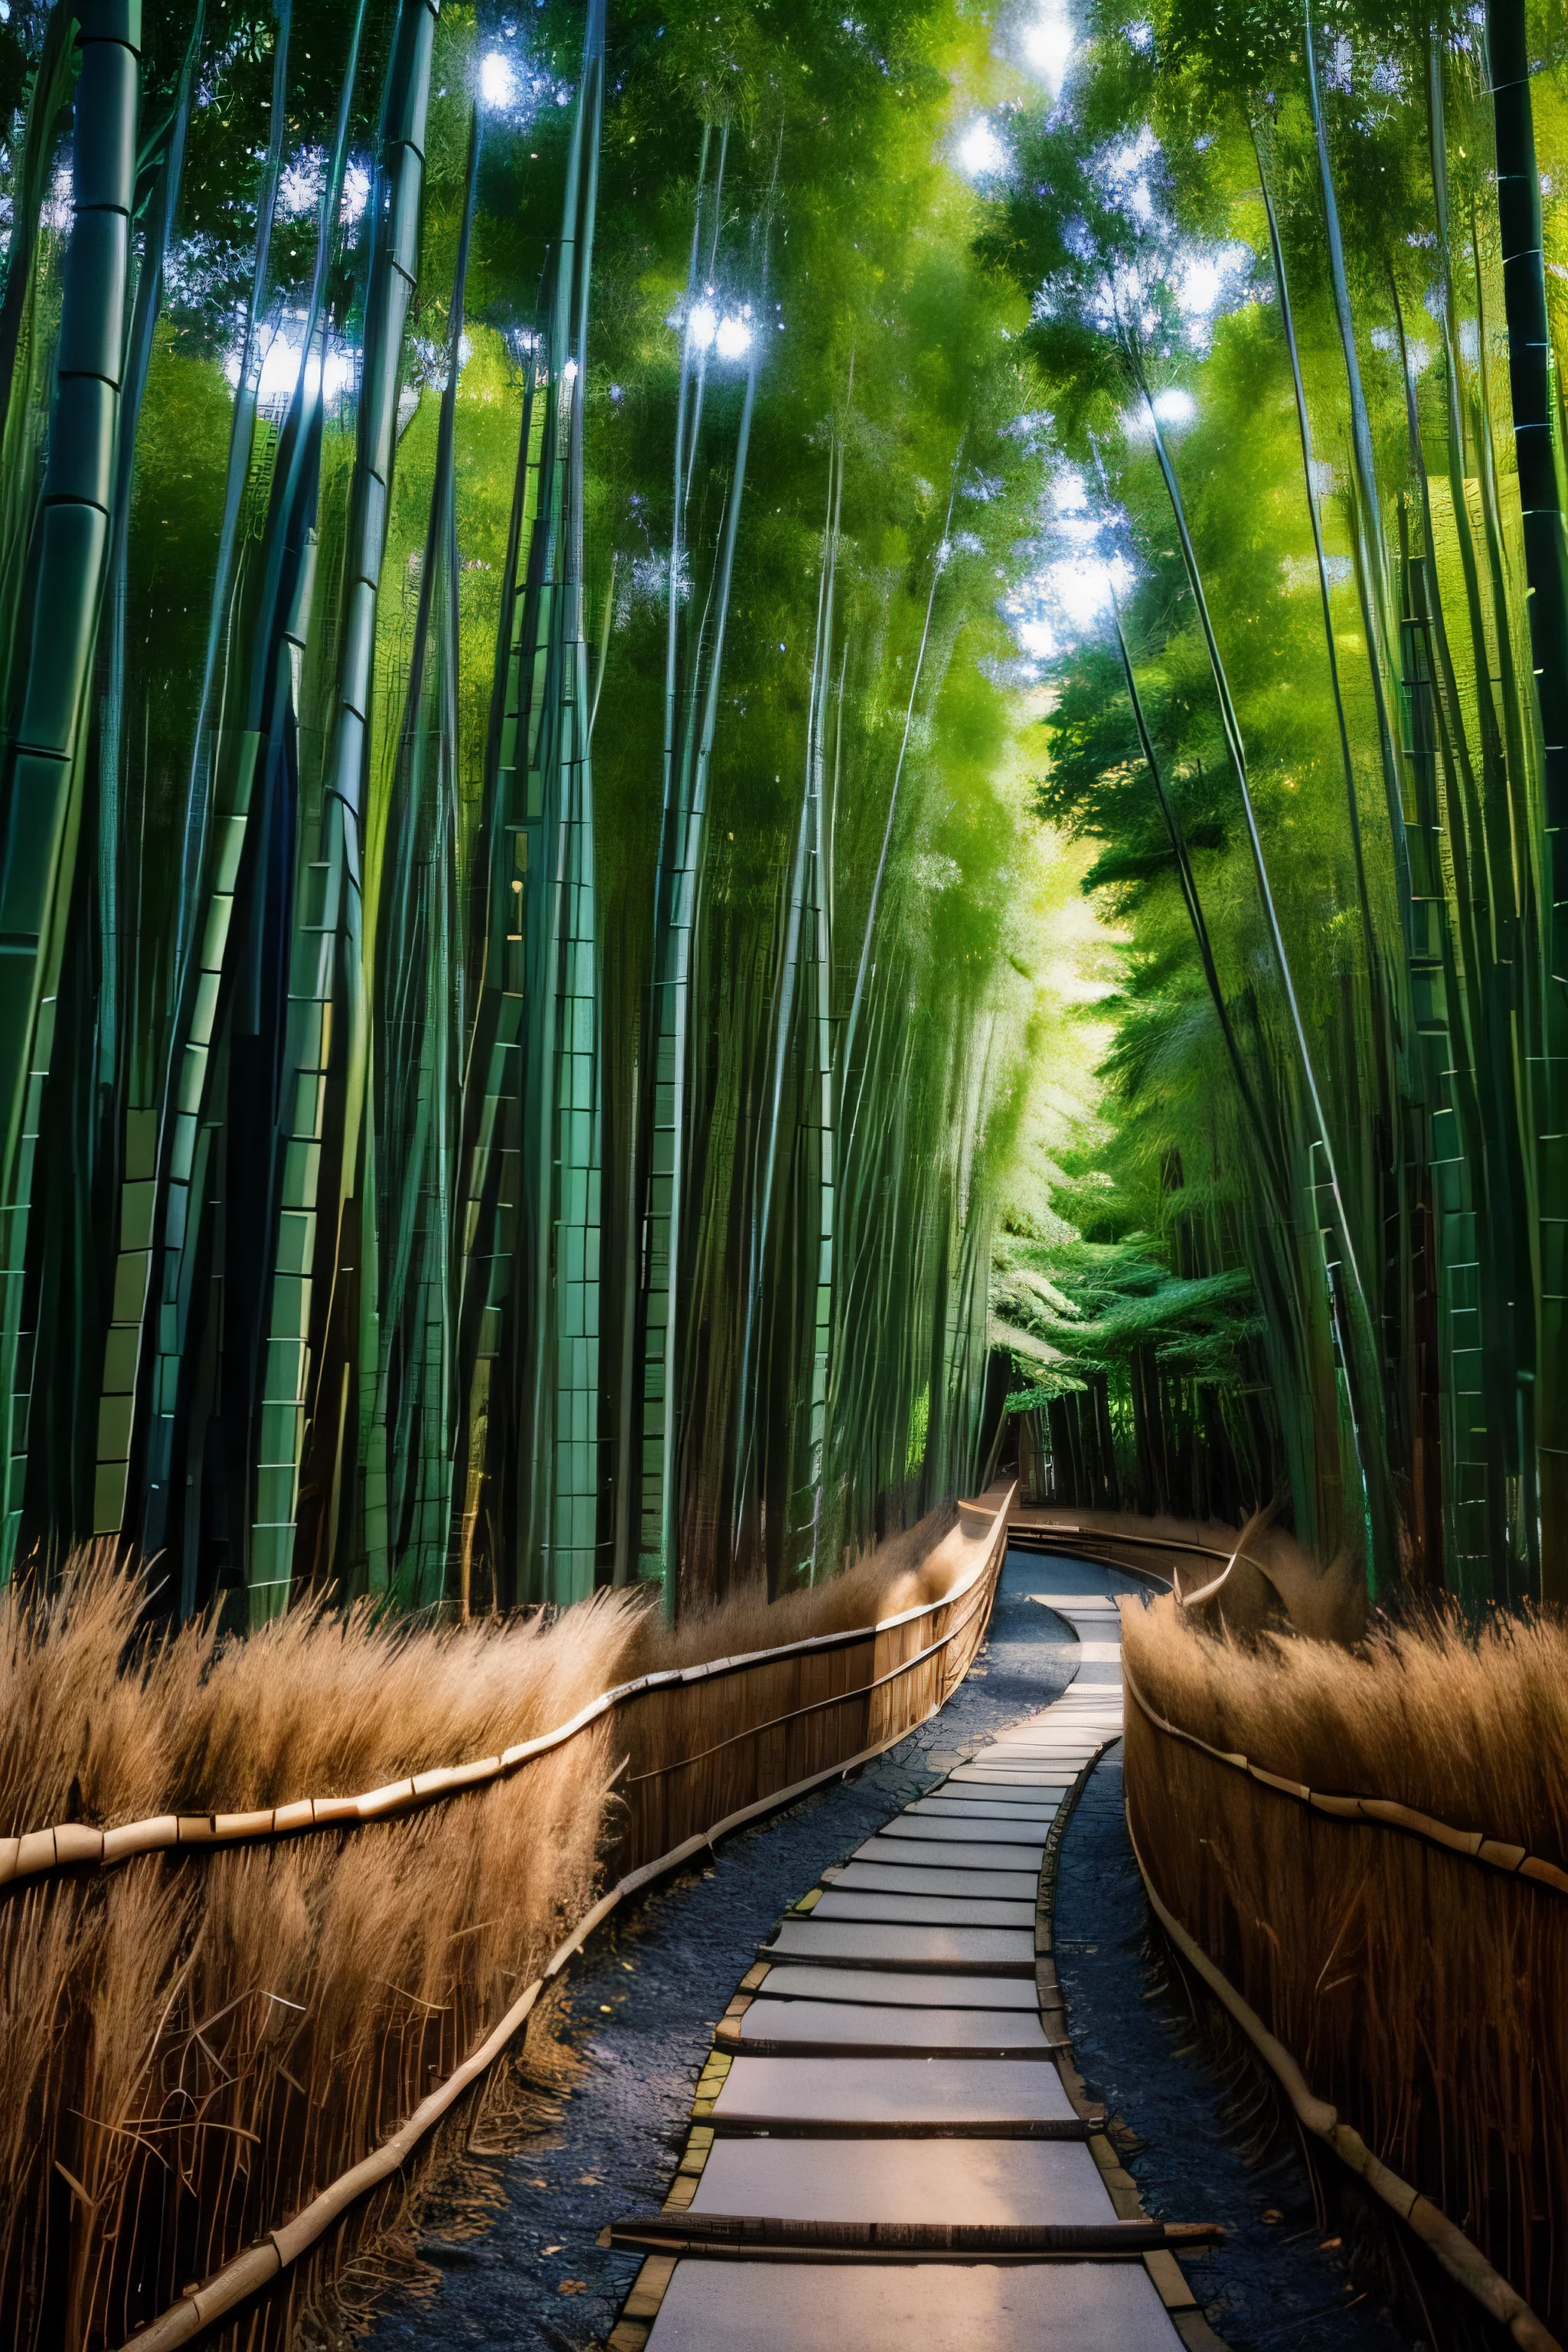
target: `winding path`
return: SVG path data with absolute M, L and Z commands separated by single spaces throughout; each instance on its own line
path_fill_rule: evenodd
M 609 2342 L 612 2352 L 1197 2352 L 1216 2346 L 1171 2248 L 1182 2235 L 1147 2219 L 1074 2069 L 1051 1946 L 1055 1852 L 1074 1797 L 1121 1727 L 1119 1625 L 1112 1596 L 1131 1580 L 1081 1561 L 1013 1553 L 1004 1574 L 1008 1598 L 1037 1597 L 1078 1633 L 1078 1671 L 1064 1696 L 943 1762 L 947 1775 L 863 1842 L 786 1912 L 716 2029 L 675 2183 L 660 2213 L 613 2222 L 600 2242 L 647 2255 Z

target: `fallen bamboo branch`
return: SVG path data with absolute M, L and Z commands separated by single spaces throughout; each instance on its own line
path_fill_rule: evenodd
M 1562 2352 L 1561 2345 L 1479 2248 L 1434 2203 L 1380 2160 L 1331 2104 L 1313 2095 L 1295 2060 L 1163 1902 L 1139 1849 L 1129 1808 L 1127 1821 L 1129 1839 L 1151 1906 L 1176 1948 L 1242 2029 L 1280 2084 L 1301 2126 L 1321 2140 L 1425 2244 L 1441 2265 L 1491 2316 L 1507 2327 L 1523 2352 Z
M 0 1887 L 66 1869 L 109 1868 L 142 1854 L 258 1843 L 329 1828 L 348 1829 L 401 1818 L 436 1802 L 503 1780 L 592 1727 L 608 1714 L 656 1693 L 715 1681 L 756 1667 L 866 1643 L 963 1601 L 987 1574 L 999 1528 L 1005 1532 L 1013 1490 L 1010 1486 L 998 1509 L 961 1503 L 961 1525 L 967 1538 L 986 1545 L 980 1559 L 945 1594 L 863 1628 L 807 1638 L 778 1647 L 649 1674 L 602 1693 L 563 1724 L 491 1756 L 453 1766 L 434 1768 L 355 1796 L 303 1798 L 279 1807 L 227 1813 L 158 1815 L 106 1831 L 76 1822 L 0 1839 Z M 941 1652 L 959 1629 L 953 1628 L 889 1675 L 817 1705 L 835 1705 L 863 1696 Z M 985 1510 L 984 1527 L 973 1524 L 980 1510 Z
M 1123 1650 L 1122 1669 L 1125 1690 L 1152 1727 L 1262 1785 L 1329 1817 L 1348 1821 L 1362 1821 L 1434 1843 L 1460 1858 L 1478 1862 L 1502 1874 L 1568 1894 L 1568 1871 L 1528 1852 L 1523 1846 L 1492 1839 L 1479 1832 L 1467 1832 L 1394 1801 L 1373 1797 L 1323 1792 L 1270 1772 L 1238 1753 L 1219 1750 L 1157 1712 L 1138 1687 Z
M 986 2260 L 1004 2255 L 1054 2259 L 1100 2255 L 1125 2256 L 1164 2248 L 1210 2246 L 1222 2242 L 1226 2231 L 1217 2223 L 1177 2223 L 1151 2219 L 1082 2224 L 927 2223 L 764 2218 L 684 2212 L 671 2218 L 658 2215 L 612 2222 L 600 2235 L 600 2245 L 660 2252 L 769 2256 L 786 2250 L 812 2253 L 845 2252 L 899 2259 L 929 2259 L 934 2254 Z

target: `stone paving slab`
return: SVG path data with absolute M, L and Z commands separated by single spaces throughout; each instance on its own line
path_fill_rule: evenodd
M 716 2139 L 707 2158 L 689 2210 L 781 2219 L 946 2223 L 1007 2222 L 1103 2223 L 1116 2219 L 1111 2201 L 1088 2146 L 1081 2142 L 1006 2138 L 816 2139 L 794 2137 Z
M 982 1752 L 990 1755 L 1042 1753 L 1101 1727 L 1109 1727 L 1121 1720 L 1121 1710 L 1097 1704 L 1092 1709 L 1087 1706 L 1078 1711 L 1063 1724 L 1047 1732 L 1030 1732 L 1026 1736 L 1009 1737 L 1005 1732 L 998 1734 Z
M 921 1862 L 944 1867 L 1005 1868 L 1025 1867 L 1038 1871 L 1044 1855 L 1044 1830 L 1035 1822 L 934 1822 L 928 1820 L 919 1824 L 920 1835 L 880 1833 L 856 1849 L 853 1859 L 900 1863 L 912 1866 Z
M 1120 1622 L 1120 1612 L 1113 1601 L 1107 1601 L 1103 1595 L 1036 1591 L 1020 1597 L 1036 1601 L 1064 1616 L 1078 1614 L 1100 1617 L 1109 1622 Z
M 832 1885 L 836 1894 L 854 1890 L 875 1891 L 892 1894 L 946 1895 L 963 1897 L 997 1898 L 1028 1901 L 1033 1906 L 1037 1890 L 1036 1874 L 1027 1871 L 981 1872 L 855 1862 L 843 1866 Z
M 1012 1736 L 1004 1730 L 982 1752 L 985 1754 L 1032 1754 L 1045 1751 L 1075 1735 L 1098 1727 L 1108 1727 L 1122 1720 L 1122 1709 L 1098 1703 L 1092 1707 L 1086 1706 L 1069 1715 L 1061 1725 L 1047 1732 L 1031 1731 Z
M 1039 1753 L 1100 1727 L 1121 1721 L 1121 1709 L 1099 1699 L 1093 1706 L 1084 1705 L 1047 1731 L 1035 1731 L 1011 1738 L 1005 1732 L 998 1734 L 984 1752 L 993 1754 Z
M 890 1922 L 911 1925 L 1033 1928 L 1036 1908 L 1033 1896 L 1008 1899 L 979 1894 L 957 1895 L 847 1887 L 839 1881 L 812 1908 L 811 1918 Z
M 1089 1639 L 1081 1643 L 1082 1662 L 1085 1665 L 1120 1662 L 1121 1649 L 1119 1642 Z M 1064 1612 L 1059 1603 L 1051 1603 L 1058 1613 L 1081 1618 L 1086 1632 L 1104 1631 L 1104 1622 L 1096 1622 L 1101 1612 L 1086 1611 L 1070 1612 Z
M 1037 1795 L 1013 1788 L 975 1788 L 973 1780 L 968 1785 L 919 1798 L 904 1808 L 911 1822 L 931 1819 L 952 1821 L 1036 1821 L 1053 1823 L 1070 1783 L 1049 1783 Z
M 903 1832 L 892 1824 L 855 1850 L 853 1859 L 902 1863 L 911 1866 L 921 1862 L 947 1867 L 1005 1868 L 1025 1867 L 1038 1870 L 1044 1853 L 1045 1831 L 1036 1821 L 931 1821 L 929 1817 Z
M 765 1957 L 913 1969 L 965 1969 L 985 1973 L 1026 1973 L 1033 1979 L 1035 1958 L 1033 1932 L 1000 1927 L 935 1927 L 786 1919 L 765 1949 Z
M 987 1801 L 994 1809 L 986 1816 L 911 1813 L 897 1816 L 864 1843 L 868 1846 L 878 1841 L 885 1844 L 949 1843 L 967 1846 L 1002 1841 L 1043 1847 L 1049 1822 L 1040 1818 L 1047 1812 L 1053 1820 L 1057 1810 L 1056 1804 L 1015 1804 L 1009 1798 L 992 1795 Z
M 989 1797 L 993 1804 L 1030 1804 L 1030 1800 L 1055 1809 L 1079 1775 L 1079 1764 L 1086 1764 L 1093 1751 L 1091 1747 L 1089 1754 L 1062 1762 L 1050 1756 L 1047 1761 L 1029 1761 L 1026 1764 L 956 1764 L 943 1784 L 957 1797 L 971 1791 Z
M 1100 1717 L 1084 1719 L 1048 1739 L 1043 1737 L 1025 1744 L 1016 1743 L 1005 1747 L 996 1743 L 973 1752 L 967 1761 L 953 1768 L 954 1773 L 964 1773 L 984 1765 L 1012 1769 L 1037 1768 L 1098 1748 L 1121 1721 L 1120 1716 L 1110 1722 Z
M 984 1822 L 998 1820 L 1038 1823 L 1043 1832 L 1054 1819 L 1058 1809 L 1057 1802 L 1032 1802 L 1007 1791 L 971 1790 L 950 1797 L 941 1795 L 918 1801 L 906 1809 L 907 1815 L 915 1819 Z
M 952 1785 L 957 1788 L 995 1790 L 1018 1790 L 1038 1798 L 1047 1794 L 1058 1798 L 1061 1793 L 1061 1769 L 1057 1766 L 1048 1779 L 1038 1766 L 1009 1768 L 959 1768 L 952 1777 Z M 1093 1750 L 1080 1758 L 1074 1758 L 1067 1776 L 1069 1781 L 1089 1762 Z
M 922 2352 L 1180 2352 L 1181 2343 L 1143 2266 L 1075 2263 L 1005 2266 L 928 2263 L 866 2266 L 681 2262 L 677 2265 L 649 2337 L 647 2352 L 910 2352 L 917 2345 Z
M 1035 2011 L 858 2004 L 808 2000 L 769 1999 L 759 1995 L 741 2019 L 740 2041 L 876 2043 L 897 2049 L 950 2048 L 1046 2050 L 1050 2043 Z
M 1048 1763 L 1096 1748 L 1121 1722 L 1121 1717 L 1087 1717 L 1049 1738 L 1042 1736 L 1026 1743 L 994 1744 L 974 1751 L 966 1762 L 953 1768 L 955 1772 L 967 1772 L 986 1762 L 1014 1768 Z
M 715 2124 L 898 2124 L 914 2132 L 947 2126 L 975 2126 L 1047 2123 L 1070 2125 L 1075 2116 L 1054 2064 L 984 2057 L 960 2059 L 911 2056 L 777 2057 L 737 2055 L 712 2110 Z
M 1038 2016 L 1035 1983 L 1018 1979 L 837 1968 L 789 1962 L 771 1965 L 763 1984 L 767 1997 L 809 1999 L 857 2008 L 868 2004 L 918 2007 L 952 2007 L 980 2011 L 1010 2011 Z

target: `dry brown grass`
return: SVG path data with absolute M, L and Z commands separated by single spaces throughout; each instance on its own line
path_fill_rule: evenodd
M 1433 1613 L 1413 1627 L 1380 1626 L 1355 1650 L 1321 1640 L 1213 1638 L 1182 1617 L 1170 1600 L 1123 1610 L 1125 1650 L 1134 1677 L 1157 1711 L 1216 1748 L 1245 1754 L 1264 1768 L 1318 1790 L 1391 1799 L 1465 1830 L 1521 1845 L 1560 1866 L 1568 1862 L 1568 1626 L 1542 1616 L 1491 1617 L 1472 1633 L 1454 1618 Z
M 152 1854 L 110 1873 L 16 1884 L 0 1907 L 0 2336 L 26 2352 L 112 2346 L 363 2157 L 481 2040 L 590 1904 L 604 1848 L 618 1727 L 609 1720 L 510 1778 L 398 1821 L 185 1857 Z M 170 1811 L 247 1810 L 309 1795 L 353 1793 L 422 1769 L 482 1756 L 563 1722 L 596 1695 L 652 1668 L 736 1654 L 874 1622 L 945 1591 L 958 1557 L 941 1538 L 950 1510 L 826 1586 L 770 1607 L 742 1600 L 668 1633 L 639 1603 L 604 1597 L 552 1621 L 411 1629 L 304 1610 L 248 1641 L 220 1642 L 210 1625 L 139 1640 L 142 1589 L 104 1558 L 83 1558 L 53 1591 L 15 1589 L 0 1599 L 0 1836 L 72 1818 L 107 1826 Z M 256 2351 L 282 2344 L 347 2263 L 372 2254 L 409 2201 L 403 2182 L 362 2208 L 316 2260 L 226 2335 Z
M 1568 2281 L 1560 2250 L 1568 2241 L 1568 1896 L 1487 1868 L 1391 1827 L 1331 1820 L 1157 1731 L 1129 1704 L 1126 1741 L 1127 1798 L 1139 1846 L 1163 1900 L 1298 2059 L 1313 2090 L 1334 2104 L 1380 2157 L 1448 2213 L 1559 2334 L 1568 2323 Z M 1218 1638 L 1163 1601 L 1122 1605 L 1126 1664 L 1152 1708 L 1194 1737 L 1320 1790 L 1385 1798 L 1563 1863 L 1568 1836 L 1568 1631 L 1546 1620 L 1491 1621 L 1472 1636 L 1450 1620 L 1375 1632 L 1359 1649 L 1300 1638 Z
M 479 1620 L 464 1626 L 415 1628 L 358 1610 L 342 1619 L 307 1606 L 246 1640 L 223 1642 L 210 1620 L 139 1645 L 134 1635 L 145 1596 L 140 1580 L 89 1555 L 57 1589 L 33 1597 L 24 1589 L 0 1601 L 0 1836 L 72 1818 L 107 1826 L 170 1811 L 205 1811 L 272 1806 L 301 1796 L 353 1793 L 415 1770 L 485 1755 L 564 1721 L 591 1697 L 638 1671 L 642 1611 L 606 1594 L 553 1622 Z

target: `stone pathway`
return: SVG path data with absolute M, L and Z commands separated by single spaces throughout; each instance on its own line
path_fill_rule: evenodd
M 607 2240 L 647 2256 L 609 2343 L 613 2352 L 1199 2352 L 1215 2339 L 1157 2223 L 1148 2223 L 1075 2070 L 1050 1948 L 1055 1848 L 1072 1797 L 1121 1726 L 1119 1628 L 1112 1594 L 1129 1582 L 1117 1573 L 1045 1555 L 1024 1568 L 1028 1589 L 1075 1630 L 1079 1669 L 1063 1697 L 949 1762 L 945 1781 L 911 1802 L 797 1902 L 763 1948 L 715 2033 L 679 2171 L 661 2213 L 616 2222 Z

